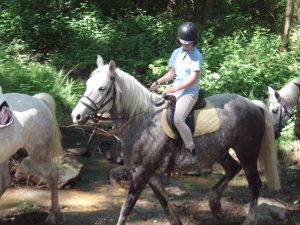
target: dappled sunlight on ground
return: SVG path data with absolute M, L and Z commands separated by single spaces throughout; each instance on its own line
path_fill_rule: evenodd
M 110 168 L 111 169 L 117 166 L 104 159 L 104 155 L 98 153 L 92 157 L 81 156 L 76 158 L 84 165 L 79 178 L 70 188 L 59 190 L 59 202 L 63 217 L 64 225 L 115 225 L 118 219 L 120 210 L 127 194 L 128 183 L 124 181 L 120 184 L 112 185 L 108 180 Z M 184 224 L 193 225 L 232 225 L 241 224 L 246 214 L 244 207 L 250 200 L 250 194 L 243 173 L 240 174 L 231 181 L 221 200 L 223 212 L 221 221 L 213 217 L 210 211 L 208 201 L 208 196 L 209 188 L 215 184 L 221 176 L 222 171 L 217 167 L 211 175 L 199 176 L 186 176 L 175 174 L 164 180 L 169 199 L 175 205 L 180 216 Z M 45 214 L 49 209 L 50 205 L 50 190 L 19 187 L 8 188 L 0 200 L 0 218 L 6 218 L 6 223 L 0 221 L 0 225 L 27 225 L 31 224 L 42 225 L 34 222 L 21 224 L 19 221 L 24 221 L 24 215 L 37 218 L 40 214 L 40 219 L 44 220 Z M 130 225 L 170 225 L 161 206 L 148 185 L 147 185 L 129 218 L 127 224 Z M 262 189 L 262 196 L 270 197 L 272 195 L 264 185 Z M 286 197 L 285 191 L 278 198 Z M 7 215 L 11 217 L 11 221 L 7 219 Z

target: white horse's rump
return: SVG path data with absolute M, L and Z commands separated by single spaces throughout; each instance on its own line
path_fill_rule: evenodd
M 60 154 L 62 150 L 60 137 L 60 133 L 56 119 L 55 112 L 55 101 L 49 94 L 43 93 L 32 96 L 16 93 L 3 94 L 3 97 L 11 109 L 12 110 L 14 122 L 10 125 L 0 129 L 0 198 L 9 184 L 10 180 L 8 177 L 9 172 L 8 167 L 8 160 L 18 149 L 22 148 L 26 149 L 28 155 L 38 169 L 40 174 L 45 178 L 49 185 L 51 192 L 52 208 L 51 206 L 52 213 L 49 218 L 52 222 L 56 222 L 60 217 L 60 210 L 58 204 L 57 181 L 57 174 L 52 161 L 53 156 Z
M 2 88 L 0 85 L 0 106 L 4 101 L 4 97 L 2 93 Z

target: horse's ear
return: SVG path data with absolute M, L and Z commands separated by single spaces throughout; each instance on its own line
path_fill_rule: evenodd
M 281 99 L 281 97 L 278 91 L 275 90 L 274 94 L 277 100 L 280 101 Z
M 277 100 L 280 101 L 281 100 L 281 96 L 280 96 L 279 92 L 270 87 L 268 87 L 269 96 L 270 95 L 274 95 Z
M 115 78 L 115 74 L 116 66 L 115 62 L 112 60 L 110 60 L 109 65 L 109 70 L 111 73 L 110 74 L 111 78 Z
M 97 61 L 96 62 L 98 67 L 100 67 L 104 65 L 104 61 L 103 58 L 99 55 L 97 55 Z
M 274 95 L 275 90 L 271 87 L 268 87 L 268 91 L 269 95 Z
M 300 84 L 298 83 L 293 82 L 299 89 L 300 91 Z

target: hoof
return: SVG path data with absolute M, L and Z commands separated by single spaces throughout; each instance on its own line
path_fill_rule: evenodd
M 257 225 L 257 220 L 256 216 L 255 209 L 250 209 L 248 214 L 245 219 L 242 225 Z
M 52 214 L 48 214 L 50 215 L 46 218 L 45 224 L 46 222 L 46 225 L 63 225 L 63 221 L 61 217 L 59 216 L 60 217 L 56 217 Z

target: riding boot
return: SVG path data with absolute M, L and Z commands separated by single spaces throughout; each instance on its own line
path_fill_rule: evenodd
M 194 165 L 198 162 L 198 158 L 197 160 L 195 149 L 186 149 L 183 160 L 180 163 L 180 165 L 185 167 L 186 166 L 190 166 Z

